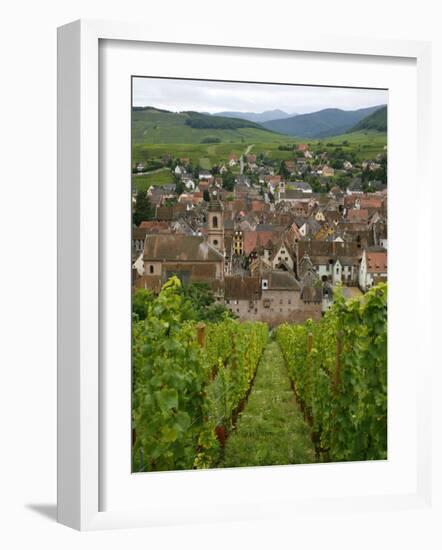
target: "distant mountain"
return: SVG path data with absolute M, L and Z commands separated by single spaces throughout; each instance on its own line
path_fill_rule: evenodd
M 377 106 L 349 111 L 334 108 L 326 109 L 311 113 L 298 115 L 283 119 L 276 119 L 271 121 L 263 122 L 262 126 L 273 131 L 292 136 L 307 138 L 321 138 L 343 134 L 356 125 L 362 120 L 381 108 L 383 106 Z
M 232 118 L 236 118 L 245 119 L 257 123 L 261 123 L 272 120 L 278 120 L 283 119 L 294 116 L 296 113 L 290 114 L 278 109 L 257 113 L 251 112 L 228 111 L 215 113 L 213 115 Z
M 353 132 L 367 130 L 375 130 L 381 132 L 387 132 L 387 106 L 383 106 L 368 116 L 359 121 L 356 125 L 349 129 L 349 132 Z

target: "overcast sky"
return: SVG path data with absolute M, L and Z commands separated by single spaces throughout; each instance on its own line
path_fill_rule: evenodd
M 380 105 L 387 103 L 387 90 L 379 90 L 308 86 L 259 84 L 151 78 L 133 78 L 133 106 L 153 106 L 173 111 L 180 111 L 189 110 L 211 112 L 226 111 L 259 112 L 276 109 L 280 109 L 289 113 L 305 113 L 327 108 L 337 108 L 348 110 Z

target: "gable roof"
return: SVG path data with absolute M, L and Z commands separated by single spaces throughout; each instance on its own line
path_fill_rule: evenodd
M 260 277 L 243 277 L 225 276 L 224 281 L 224 295 L 226 300 L 234 299 L 239 300 L 250 300 L 259 299 L 261 291 Z
M 144 244 L 143 261 L 155 261 L 162 260 L 167 261 L 192 262 L 209 261 L 216 262 L 223 261 L 224 257 L 218 250 L 208 243 L 205 237 L 176 234 L 171 235 L 165 234 L 159 234 L 155 235 L 147 235 Z
M 273 244 L 278 238 L 277 234 L 273 231 L 244 231 L 244 253 L 248 255 L 257 248 L 261 247 L 265 247 L 270 248 Z
M 296 279 L 292 273 L 286 271 L 272 270 L 268 276 L 269 283 L 268 288 L 271 290 L 289 290 L 300 291 L 301 289 L 299 282 Z
M 139 229 L 144 230 L 146 230 L 146 232 L 157 232 L 163 230 L 169 230 L 170 227 L 168 222 L 166 221 L 150 220 L 146 221 L 142 221 L 139 226 Z
M 330 260 L 333 262 L 339 259 L 340 263 L 344 265 L 357 265 L 362 254 L 362 250 L 358 247 L 358 243 L 354 242 L 317 241 L 300 241 L 297 243 L 298 249 L 298 258 L 302 259 L 304 255 L 308 255 L 313 265 L 320 265 L 329 264 Z

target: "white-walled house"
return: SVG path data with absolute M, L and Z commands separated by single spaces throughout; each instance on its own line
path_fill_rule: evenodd
M 387 280 L 387 250 L 377 247 L 376 248 L 368 249 L 363 251 L 359 272 L 359 285 L 362 291 L 366 292 L 373 286 L 379 282 Z
M 299 241 L 297 245 L 298 273 L 300 269 L 304 258 L 306 255 L 319 278 L 323 281 L 327 281 L 333 285 L 341 283 L 345 285 L 354 286 L 358 285 L 359 268 L 361 253 L 357 246 L 357 243 L 351 242 L 323 241 L 317 241 Z
M 294 261 L 292 255 L 289 251 L 288 247 L 285 242 L 280 242 L 275 248 L 269 259 L 274 270 L 284 265 L 289 271 L 294 271 Z

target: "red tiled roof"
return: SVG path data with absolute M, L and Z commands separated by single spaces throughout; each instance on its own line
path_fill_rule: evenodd
M 387 254 L 386 250 L 381 252 L 367 252 L 367 270 L 371 273 L 383 273 L 387 272 Z
M 149 231 L 154 231 L 165 230 L 169 229 L 169 223 L 165 221 L 149 220 L 151 221 L 142 221 L 139 226 L 139 229 L 143 229 Z
M 364 221 L 364 222 L 368 221 L 368 210 L 366 209 L 350 209 L 347 214 L 347 220 L 350 222 L 359 222 Z
M 269 242 L 276 242 L 278 238 L 277 234 L 273 231 L 260 231 L 258 232 L 254 231 L 244 231 L 244 251 L 246 255 L 250 254 L 254 249 L 261 246 L 265 246 L 269 245 Z
M 379 197 L 370 197 L 364 198 L 366 197 L 361 197 L 360 202 L 361 208 L 367 209 L 368 208 L 381 208 L 382 206 L 382 199 Z

